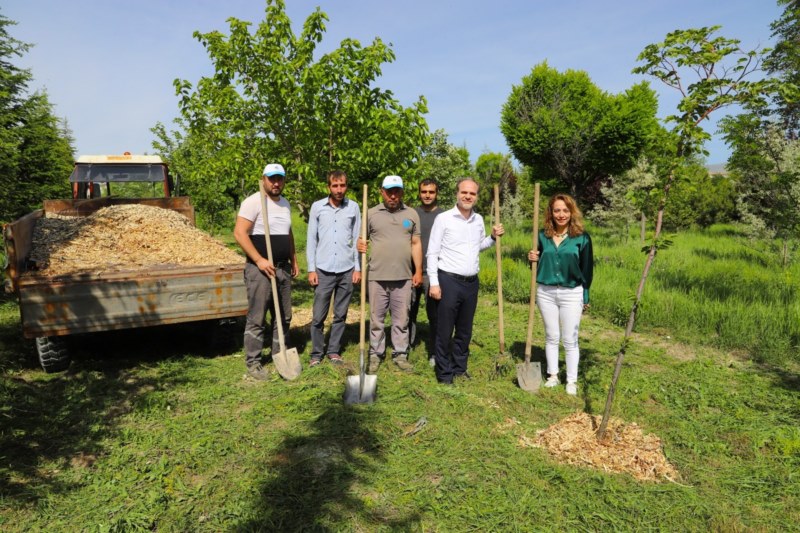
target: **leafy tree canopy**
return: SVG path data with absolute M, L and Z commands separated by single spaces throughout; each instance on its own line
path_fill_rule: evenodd
M 562 73 L 548 66 L 546 62 L 536 66 L 513 90 L 502 110 L 501 129 L 513 154 L 520 162 L 531 167 L 536 180 L 555 180 L 589 206 L 599 200 L 599 189 L 609 176 L 622 173 L 633 166 L 656 127 L 657 98 L 646 82 L 638 84 L 619 95 L 606 94 L 593 84 L 586 72 L 569 70 Z
M 727 165 L 737 182 L 737 205 L 752 235 L 759 237 L 777 238 L 785 242 L 796 238 L 800 232 L 800 141 L 788 138 L 780 125 L 776 123 L 764 123 L 755 114 L 744 114 L 726 119 L 722 126 L 726 140 L 734 149 Z
M 765 58 L 764 65 L 767 72 L 778 77 L 782 82 L 782 90 L 775 93 L 773 97 L 776 112 L 781 119 L 782 125 L 790 137 L 797 138 L 800 128 L 800 102 L 797 95 L 800 84 L 800 4 L 795 0 L 778 0 L 778 5 L 784 5 L 785 9 L 779 19 L 771 23 L 772 36 L 776 41 L 776 45 Z
M 195 159 L 182 161 L 177 170 L 186 181 L 201 180 L 216 193 L 235 198 L 241 194 L 241 178 L 247 178 L 247 191 L 254 190 L 264 164 L 271 161 L 283 163 L 288 173 L 287 196 L 305 212 L 313 201 L 327 193 L 325 177 L 329 169 L 340 168 L 347 172 L 354 191 L 361 182 L 379 184 L 378 178 L 387 173 L 404 174 L 427 140 L 428 130 L 424 115 L 428 110 L 423 96 L 409 107 L 402 106 L 390 92 L 375 86 L 383 65 L 394 60 L 394 52 L 377 37 L 369 46 L 362 46 L 357 40 L 345 39 L 336 50 L 319 55 L 316 48 L 323 38 L 328 17 L 318 8 L 306 18 L 299 36 L 294 33 L 282 0 L 267 0 L 264 19 L 252 32 L 250 23 L 230 17 L 228 36 L 218 31 L 194 34 L 207 51 L 215 69 L 214 76 L 201 78 L 195 85 L 185 79 L 175 81 L 185 131 L 181 137 L 184 142 L 190 138 Z
M 501 193 L 501 205 L 507 205 L 511 199 L 510 196 L 516 195 L 518 191 L 518 176 L 514 168 L 510 155 L 493 152 L 485 152 L 478 157 L 475 166 L 475 175 L 482 191 L 486 191 L 479 199 L 477 207 L 478 211 L 485 214 L 490 213 L 493 196 L 492 192 L 494 185 L 498 185 Z
M 446 131 L 442 129 L 438 129 L 431 134 L 427 142 L 422 149 L 421 154 L 413 169 L 404 177 L 407 191 L 417 191 L 419 182 L 426 178 L 435 179 L 439 185 L 439 204 L 445 206 L 455 203 L 455 186 L 459 178 L 472 175 L 472 170 L 469 153 L 466 147 L 458 147 L 450 143 Z M 406 200 L 411 204 L 416 196 L 406 192 Z

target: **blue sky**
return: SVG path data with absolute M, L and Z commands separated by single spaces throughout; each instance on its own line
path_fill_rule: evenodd
M 319 6 L 330 18 L 320 51 L 333 50 L 344 37 L 356 38 L 366 45 L 377 36 L 392 45 L 398 59 L 385 67 L 379 87 L 392 90 L 405 106 L 422 94 L 428 99 L 430 129 L 446 129 L 453 144 L 467 146 L 473 161 L 484 151 L 509 152 L 499 128 L 500 111 L 510 92 L 535 65 L 546 60 L 553 68 L 584 70 L 601 89 L 615 94 L 646 78 L 631 74 L 639 52 L 648 44 L 661 41 L 668 32 L 680 28 L 721 25 L 720 35 L 741 40 L 744 48 L 771 46 L 769 24 L 782 13 L 774 0 L 631 0 L 613 1 L 563 0 L 559 1 L 515 0 L 475 1 L 287 0 L 287 11 L 298 32 L 307 15 Z M 193 31 L 228 30 L 227 17 L 234 17 L 257 24 L 264 19 L 264 0 L 141 0 L 135 1 L 104 0 L 5 0 L 0 13 L 18 24 L 9 30 L 13 37 L 36 46 L 15 64 L 32 70 L 34 89 L 46 89 L 58 115 L 66 118 L 74 134 L 78 154 L 152 152 L 150 128 L 157 122 L 169 123 L 178 111 L 172 82 L 177 77 L 194 83 L 213 71 L 206 52 L 192 36 Z M 678 96 L 651 81 L 659 96 L 661 118 L 672 113 Z M 723 163 L 730 152 L 718 137 L 708 144 L 709 163 Z

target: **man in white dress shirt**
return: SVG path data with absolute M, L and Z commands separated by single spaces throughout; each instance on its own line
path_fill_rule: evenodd
M 433 225 L 427 252 L 427 271 L 430 282 L 430 296 L 438 301 L 438 325 L 435 356 L 435 369 L 437 380 L 444 384 L 452 384 L 454 378 L 464 377 L 468 379 L 467 367 L 474 315 L 477 305 L 478 289 L 479 252 L 488 248 L 505 232 L 502 224 L 495 225 L 490 236 L 486 236 L 483 217 L 472 210 L 478 198 L 479 185 L 472 178 L 462 178 L 457 185 L 457 203 L 455 207 L 439 215 Z M 452 339 L 452 352 L 449 346 Z

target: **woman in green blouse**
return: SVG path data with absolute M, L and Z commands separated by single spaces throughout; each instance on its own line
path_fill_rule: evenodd
M 550 198 L 545 214 L 544 229 L 540 231 L 537 250 L 531 250 L 528 255 L 530 261 L 537 262 L 537 288 L 536 301 L 543 319 L 545 330 L 545 348 L 548 378 L 543 386 L 552 387 L 559 385 L 558 370 L 559 340 L 563 343 L 565 350 L 567 394 L 576 395 L 579 357 L 578 332 L 582 314 L 589 306 L 589 290 L 592 282 L 593 256 L 591 237 L 584 229 L 582 215 L 573 198 L 565 194 L 557 194 Z

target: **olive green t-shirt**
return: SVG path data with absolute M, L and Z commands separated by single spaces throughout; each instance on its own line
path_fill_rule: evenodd
M 369 269 L 368 278 L 375 281 L 393 281 L 408 280 L 412 278 L 412 269 L 411 240 L 413 236 L 420 236 L 420 222 L 419 217 L 415 210 L 402 204 L 396 211 L 390 212 L 382 202 L 368 211 L 367 230 L 367 236 L 370 243 Z

